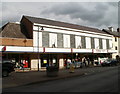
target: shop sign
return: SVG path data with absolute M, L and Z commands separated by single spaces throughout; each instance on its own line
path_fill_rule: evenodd
M 107 50 L 105 49 L 94 49 L 94 52 L 92 53 L 107 53 Z

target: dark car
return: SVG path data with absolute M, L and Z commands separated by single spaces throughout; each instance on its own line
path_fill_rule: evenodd
M 2 64 L 2 75 L 3 77 L 7 77 L 9 74 L 10 73 L 14 71 L 14 63 L 10 60 L 3 60 L 1 64 Z
M 108 59 L 104 61 L 100 64 L 103 66 L 114 66 L 118 65 L 118 61 L 114 59 Z
M 75 69 L 76 68 L 82 68 L 82 62 L 74 62 Z

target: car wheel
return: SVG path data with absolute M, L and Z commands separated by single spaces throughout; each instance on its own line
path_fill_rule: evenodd
M 10 73 L 6 70 L 3 70 L 2 75 L 3 77 L 7 77 L 9 74 Z

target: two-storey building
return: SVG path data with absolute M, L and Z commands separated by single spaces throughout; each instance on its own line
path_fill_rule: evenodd
M 53 64 L 59 66 L 59 68 L 63 68 L 64 66 L 64 61 L 68 59 L 71 59 L 80 58 L 80 61 L 84 56 L 90 58 L 90 61 L 99 57 L 111 57 L 112 52 L 116 52 L 112 49 L 112 35 L 109 34 L 98 29 L 79 25 L 73 24 L 57 21 L 40 18 L 33 17 L 27 16 L 23 16 L 20 22 L 20 24 L 13 23 L 9 23 L 2 27 L 1 35 L 2 33 L 1 42 L 2 40 L 1 50 L 3 54 L 3 58 L 7 58 L 12 59 L 18 64 L 21 62 L 28 62 L 28 66 L 31 70 L 40 68 L 41 69 L 46 67 L 46 65 L 50 65 Z
M 116 51 L 117 52 L 112 54 L 112 58 L 116 58 L 116 56 L 119 56 L 120 58 L 120 28 L 119 28 L 115 31 L 114 32 L 113 27 L 109 27 L 109 29 L 108 30 L 104 29 L 102 30 L 105 32 L 112 35 L 112 49 Z

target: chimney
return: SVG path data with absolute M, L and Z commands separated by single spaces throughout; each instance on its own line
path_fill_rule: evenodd
M 113 31 L 113 27 L 108 27 L 108 28 L 112 33 Z
M 120 28 L 117 28 L 117 32 L 120 32 Z

